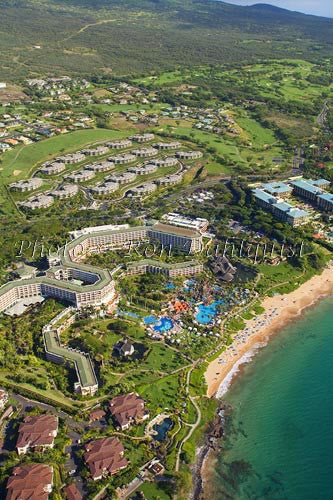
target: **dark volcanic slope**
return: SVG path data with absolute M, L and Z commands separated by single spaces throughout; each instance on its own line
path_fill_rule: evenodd
M 0 20 L 0 79 L 14 79 L 21 76 L 44 73 L 83 73 L 100 72 L 105 67 L 117 74 L 129 74 L 151 70 L 172 68 L 180 65 L 246 61 L 270 57 L 303 57 L 314 59 L 327 56 L 332 51 L 333 31 L 333 20 L 305 15 L 265 5 L 242 7 L 214 1 L 178 0 L 0 0 L 1 13 Z

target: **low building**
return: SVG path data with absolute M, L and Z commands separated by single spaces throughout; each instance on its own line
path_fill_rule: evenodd
M 3 411 L 7 404 L 9 399 L 8 394 L 8 392 L 4 389 L 0 388 L 0 410 Z
M 114 351 L 118 353 L 121 356 L 125 357 L 132 356 L 134 352 L 134 347 L 132 343 L 128 340 L 126 339 L 118 342 L 113 346 Z
M 145 406 L 145 401 L 136 393 L 132 392 L 132 393 L 121 395 L 115 397 L 109 401 L 109 409 L 113 419 L 115 423 L 121 430 L 125 430 L 129 428 L 133 423 L 137 424 L 141 423 L 149 418 L 149 413 Z
M 133 196 L 138 196 L 147 195 L 155 191 L 157 188 L 156 184 L 152 182 L 148 182 L 146 183 L 136 187 L 130 188 L 132 189 L 128 192 Z
M 181 145 L 181 143 L 176 141 L 175 141 L 167 143 L 168 142 L 161 142 L 154 144 L 153 143 L 153 147 L 161 150 L 170 150 L 179 148 Z
M 128 148 L 132 146 L 132 141 L 128 139 L 126 139 L 122 140 L 109 142 L 106 144 L 110 149 L 123 149 Z
M 182 174 L 173 174 L 163 177 L 160 178 L 155 181 L 158 184 L 156 185 L 164 186 L 173 185 L 178 183 L 182 181 Z
M 120 440 L 115 437 L 104 437 L 106 438 L 97 439 L 90 442 L 85 445 L 84 459 L 89 469 L 91 477 L 95 481 L 111 475 L 117 474 L 128 466 L 128 461 L 124 456 L 124 448 Z
M 132 140 L 132 141 L 140 143 L 148 142 L 154 139 L 155 137 L 156 136 L 152 133 L 146 133 L 144 134 L 137 134 L 129 138 Z
M 162 167 L 168 167 L 176 165 L 178 162 L 177 158 L 173 157 L 168 157 L 166 158 L 159 158 L 151 161 L 151 163 L 157 166 Z
M 85 155 L 82 153 L 72 153 L 74 154 L 69 154 L 59 158 L 59 160 L 66 164 L 73 164 L 78 163 L 84 160 L 85 160 Z
M 66 500 L 83 500 L 83 496 L 81 492 L 78 488 L 75 483 L 72 483 L 64 488 L 64 490 L 63 490 L 65 494 Z
M 109 181 L 94 187 L 89 190 L 95 195 L 100 196 L 107 195 L 112 193 L 118 190 L 119 188 L 119 183 Z
M 89 414 L 89 420 L 90 422 L 94 422 L 99 421 L 105 418 L 106 414 L 104 410 L 100 409 L 97 409 L 93 411 Z
M 98 146 L 98 147 L 91 149 L 85 149 L 81 152 L 84 154 L 88 156 L 100 156 L 104 154 L 107 154 L 109 150 L 109 147 L 105 146 Z
M 53 483 L 53 468 L 50 466 L 42 464 L 30 464 L 28 465 L 20 465 L 14 468 L 12 473 L 7 482 L 6 491 L 7 489 L 6 500 L 48 500 L 49 495 L 52 491 Z
M 64 171 L 66 167 L 64 162 L 56 161 L 54 162 L 48 163 L 43 165 L 40 170 L 41 173 L 47 175 L 53 175 L 58 174 Z
M 90 180 L 95 177 L 95 172 L 91 170 L 87 169 L 85 169 L 75 172 L 74 172 L 67 177 L 67 179 L 71 180 L 72 182 L 79 183 L 85 182 Z
M 136 174 L 132 172 L 128 171 L 127 172 L 115 174 L 107 178 L 112 182 L 114 182 L 120 184 L 126 184 L 131 182 L 136 179 Z
M 169 224 L 190 229 L 193 229 L 202 233 L 206 232 L 208 228 L 209 224 L 208 220 L 204 218 L 196 218 L 182 215 L 178 213 L 173 213 L 171 212 L 162 216 L 162 220 Z
M 132 154 L 122 154 L 124 155 L 119 155 L 107 158 L 109 159 L 107 160 L 116 164 L 126 164 L 132 162 L 136 160 L 136 156 Z
M 32 210 L 47 208 L 51 206 L 54 202 L 54 200 L 52 196 L 42 194 L 37 196 L 36 196 L 25 201 L 20 203 L 20 206 Z
M 23 180 L 12 183 L 9 186 L 12 190 L 16 190 L 21 192 L 25 192 L 30 191 L 37 189 L 42 186 L 43 182 L 43 180 L 39 178 L 35 177 L 27 180 Z
M 180 159 L 189 160 L 193 160 L 201 158 L 203 155 L 204 154 L 200 151 L 179 151 L 176 153 L 176 157 Z
M 135 155 L 135 156 L 139 158 L 150 157 L 154 156 L 158 154 L 158 150 L 156 148 L 150 147 L 151 148 L 146 147 L 148 148 L 143 148 L 136 150 L 132 150 L 132 152 L 131 153 Z
M 24 420 L 20 425 L 18 431 L 18 437 L 16 445 L 16 448 L 19 455 L 26 454 L 29 449 L 40 448 L 53 448 L 54 444 L 54 439 L 57 435 L 58 429 L 58 419 L 55 415 L 42 414 L 40 415 L 34 415 L 25 417 Z
M 148 175 L 153 173 L 157 171 L 157 166 L 149 163 L 150 164 L 135 166 L 131 167 L 127 170 L 130 172 L 134 172 L 137 175 Z
M 86 169 L 91 170 L 95 172 L 105 172 L 113 169 L 114 167 L 114 162 L 104 161 L 102 162 L 90 165 L 85 167 Z
M 65 184 L 57 189 L 50 192 L 49 195 L 54 197 L 56 198 L 63 199 L 70 198 L 74 196 L 78 193 L 78 186 L 74 184 Z

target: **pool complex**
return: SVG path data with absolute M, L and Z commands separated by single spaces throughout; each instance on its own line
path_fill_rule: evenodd
M 199 323 L 204 324 L 208 324 L 212 322 L 214 320 L 218 313 L 218 306 L 225 302 L 222 300 L 217 300 L 208 305 L 200 304 L 198 306 L 198 310 L 195 316 L 195 318 Z
M 168 331 L 172 329 L 174 325 L 172 320 L 170 319 L 172 318 L 162 317 L 155 325 L 153 328 L 156 332 L 162 333 Z
M 157 318 L 155 316 L 151 315 L 152 316 L 147 316 L 143 318 L 144 323 L 145 325 L 149 325 L 156 324 L 157 320 Z

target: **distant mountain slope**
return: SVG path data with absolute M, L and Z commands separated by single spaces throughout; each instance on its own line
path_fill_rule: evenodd
M 259 58 L 276 57 L 303 57 L 313 59 L 326 56 L 332 53 L 333 29 L 333 20 L 300 14 L 265 5 L 243 7 L 210 0 L 0 0 L 1 13 L 0 20 L 0 78 L 6 80 L 47 73 L 89 73 L 111 70 L 116 74 L 129 74 L 161 69 L 167 69 L 182 65 L 253 61 Z

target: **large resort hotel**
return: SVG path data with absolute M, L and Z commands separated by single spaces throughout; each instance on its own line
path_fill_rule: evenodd
M 52 265 L 43 275 L 31 278 L 11 281 L 0 287 L 0 312 L 6 312 L 10 314 L 19 314 L 23 311 L 26 304 L 40 298 L 50 297 L 68 302 L 78 309 L 88 305 L 96 306 L 113 303 L 116 297 L 114 280 L 112 276 L 115 270 L 111 271 L 89 266 L 81 262 L 88 254 L 104 252 L 109 249 L 119 249 L 130 246 L 141 241 L 158 242 L 167 249 L 174 249 L 193 254 L 199 252 L 202 247 L 202 235 L 198 232 L 191 229 L 183 228 L 160 223 L 151 225 L 131 227 L 124 225 L 119 228 L 115 226 L 107 226 L 103 231 L 103 226 L 94 231 L 83 233 L 74 239 L 61 250 L 56 258 L 48 261 Z M 154 272 L 167 272 L 165 266 L 161 266 L 157 261 Z M 187 263 L 184 267 L 184 276 L 190 272 Z M 181 267 L 177 266 L 177 275 L 180 271 Z
M 267 211 L 271 211 L 275 217 L 294 226 L 300 225 L 308 220 L 310 214 L 307 211 L 297 208 L 284 200 L 292 194 L 316 205 L 321 209 L 328 212 L 333 212 L 333 194 L 326 191 L 322 188 L 330 186 L 330 182 L 324 179 L 313 180 L 300 178 L 300 179 L 293 180 L 288 183 L 282 182 L 274 182 L 263 184 L 258 188 L 252 190 L 257 204 Z

